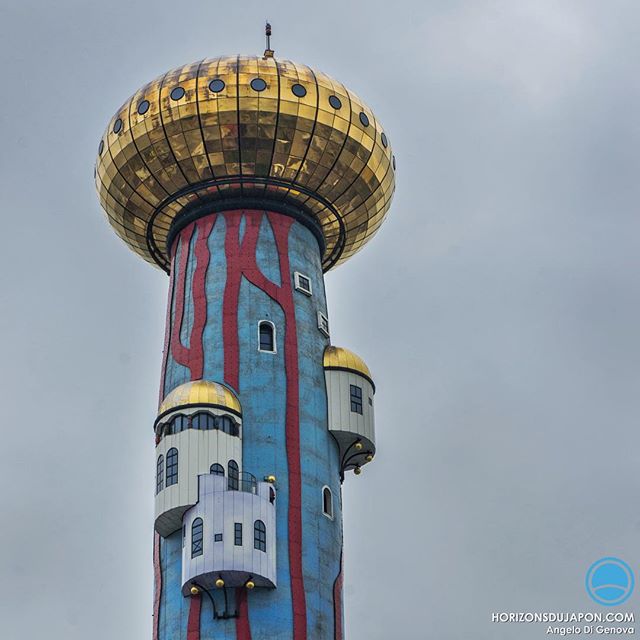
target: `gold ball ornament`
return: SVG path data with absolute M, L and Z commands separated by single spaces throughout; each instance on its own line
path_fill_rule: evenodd
M 194 586 L 192 586 L 190 590 L 191 594 L 191 595 L 195 596 L 199 594 L 200 592 L 198 588 Z
M 355 448 L 356 450 L 360 450 L 364 447 L 363 446 L 362 442 L 358 441 L 357 443 L 356 441 Z
M 358 466 L 356 466 L 354 470 L 354 474 L 356 475 L 360 475 L 361 473 L 361 468 Z
M 215 583 L 215 586 L 218 588 L 223 588 L 225 584 L 224 580 L 220 578 L 218 578 Z
M 255 584 L 252 580 L 248 580 L 250 581 L 247 581 L 246 585 L 245 585 L 248 590 L 251 590 L 255 588 Z
M 273 484 L 276 482 L 276 477 L 273 475 L 269 475 L 265 477 L 266 482 Z

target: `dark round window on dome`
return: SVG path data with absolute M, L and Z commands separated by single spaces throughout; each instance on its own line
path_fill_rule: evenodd
M 364 112 L 360 112 L 359 117 L 361 124 L 365 127 L 369 126 L 369 120 L 367 116 Z
M 138 105 L 138 106 L 137 110 L 138 114 L 142 115 L 144 114 L 149 110 L 150 104 L 148 100 L 144 99 Z
M 119 117 L 115 122 L 113 128 L 113 132 L 117 134 L 122 130 L 123 124 L 122 120 Z
M 266 89 L 267 85 L 265 81 L 261 78 L 255 78 L 251 81 L 250 85 L 253 90 L 260 92 Z
M 175 101 L 180 100 L 185 94 L 185 90 L 181 87 L 176 87 L 171 91 L 170 95 L 171 99 Z
M 98 147 L 98 152 L 100 156 L 103 152 L 104 148 L 104 140 L 101 140 Z
M 333 95 L 331 95 L 328 100 L 330 105 L 331 106 L 335 109 L 339 109 L 343 106 L 340 100 L 337 96 Z
M 225 85 L 224 81 L 218 78 L 213 80 L 209 83 L 209 90 L 214 93 L 216 93 L 220 92 L 224 89 Z
M 298 97 L 300 98 L 304 97 L 307 93 L 307 91 L 305 87 L 300 84 L 294 84 L 291 89 L 293 94 Z
M 381 134 L 381 138 L 382 144 L 384 148 L 387 148 L 388 144 L 388 140 L 386 135 L 383 131 Z

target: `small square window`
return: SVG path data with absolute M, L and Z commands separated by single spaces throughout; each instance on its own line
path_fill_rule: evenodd
M 359 414 L 363 414 L 362 393 L 362 388 L 356 385 L 350 385 L 350 397 L 351 411 Z
M 329 330 L 329 324 L 328 319 L 322 312 L 318 312 L 317 314 L 318 328 L 321 333 L 327 337 L 331 336 L 330 335 Z
M 312 287 L 310 278 L 298 272 L 294 272 L 294 277 L 295 289 L 309 296 L 313 295 L 312 294 Z
M 223 539 L 223 534 L 221 533 L 216 533 L 214 536 L 214 542 L 221 542 Z

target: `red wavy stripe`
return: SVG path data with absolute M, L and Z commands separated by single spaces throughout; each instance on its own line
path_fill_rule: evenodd
M 248 613 L 247 591 L 243 588 L 236 589 L 236 603 L 238 610 L 238 616 L 236 619 L 236 633 L 238 640 L 251 640 L 251 631 Z
M 175 306 L 173 327 L 171 333 L 171 351 L 175 362 L 186 367 L 188 364 L 188 349 L 183 346 L 180 338 L 183 322 L 185 299 L 185 286 L 187 273 L 187 266 L 189 254 L 189 246 L 195 225 L 191 225 L 181 233 L 179 241 L 180 245 L 180 253 L 178 266 L 176 288 Z
M 342 593 L 343 587 L 343 551 L 341 551 L 340 564 L 340 570 L 334 582 L 333 592 L 334 606 L 334 640 L 343 640 L 343 613 L 342 609 L 343 605 Z
M 160 604 L 162 592 L 162 573 L 161 566 L 160 543 L 160 535 L 156 532 L 154 535 L 154 582 L 153 629 L 153 640 L 158 640 L 159 636 L 160 610 Z
M 189 366 L 192 380 L 202 379 L 204 367 L 203 336 L 207 318 L 206 279 L 206 275 L 210 260 L 210 252 L 208 244 L 209 236 L 215 223 L 215 216 L 210 216 L 205 219 L 197 221 L 196 226 L 198 235 L 195 245 L 194 251 L 196 259 L 196 266 L 193 277 L 192 288 L 194 311 L 194 321 L 190 336 L 189 359 Z
M 225 382 L 231 386 L 234 390 L 239 391 L 239 348 L 238 325 L 238 310 L 239 294 L 242 271 L 240 265 L 240 254 L 239 231 L 240 215 L 225 215 L 226 228 L 225 243 L 226 269 L 226 280 L 223 298 L 223 325 L 224 371 Z
M 190 604 L 187 631 L 187 640 L 200 640 L 200 625 L 201 603 L 201 595 L 190 596 Z

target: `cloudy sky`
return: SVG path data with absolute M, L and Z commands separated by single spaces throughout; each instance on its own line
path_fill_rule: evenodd
M 598 611 L 584 591 L 587 566 L 603 555 L 618 555 L 639 571 L 640 347 L 639 91 L 640 5 L 634 0 L 477 0 L 270 2 L 27 0 L 1 0 L 0 214 L 2 219 L 0 340 L 3 438 L 0 450 L 0 616 L 3 640 L 107 640 L 151 637 L 153 449 L 149 437 L 157 402 L 167 278 L 129 252 L 105 223 L 91 177 L 97 144 L 110 115 L 136 88 L 169 68 L 211 55 L 262 52 L 264 18 L 273 23 L 276 54 L 316 66 L 346 83 L 375 109 L 390 137 L 398 163 L 397 193 L 387 223 L 366 250 L 327 277 L 333 342 L 350 347 L 367 360 L 377 380 L 378 457 L 363 473 L 344 482 L 347 640 L 487 640 L 543 638 L 543 627 L 491 624 L 492 611 Z M 622 609 L 638 611 L 640 589 Z

